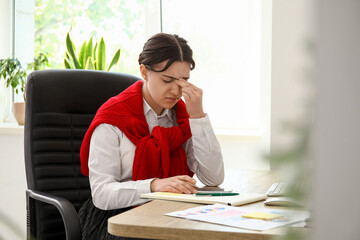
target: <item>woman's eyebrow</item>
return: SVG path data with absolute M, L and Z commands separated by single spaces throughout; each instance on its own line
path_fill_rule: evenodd
M 175 78 L 175 77 L 163 74 L 161 74 L 165 77 L 170 78 L 174 80 L 178 80 L 178 78 Z
M 169 78 L 173 80 L 178 80 L 180 79 L 172 76 L 171 76 L 163 74 L 162 73 L 163 76 Z M 188 77 L 184 77 L 181 79 L 187 80 L 190 78 Z

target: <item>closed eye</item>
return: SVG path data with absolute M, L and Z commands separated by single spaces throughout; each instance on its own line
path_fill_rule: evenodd
M 163 80 L 164 83 L 170 83 L 174 80 Z

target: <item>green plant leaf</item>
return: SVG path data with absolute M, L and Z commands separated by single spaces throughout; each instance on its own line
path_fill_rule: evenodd
M 93 50 L 92 57 L 95 62 L 96 60 L 96 53 L 98 45 L 98 42 L 96 42 Z
M 72 59 L 73 62 L 76 69 L 81 69 L 80 63 L 79 62 L 77 58 L 75 50 L 74 45 L 71 39 L 70 40 L 70 36 L 68 32 L 67 34 L 66 41 L 67 50 Z
M 83 70 L 85 67 L 86 59 L 84 59 L 85 57 L 85 52 L 87 44 L 87 40 L 86 42 L 85 40 L 80 50 L 79 57 L 79 62 Z
M 86 70 L 86 66 L 88 59 L 92 57 L 92 47 L 93 43 L 92 42 L 93 36 L 91 36 L 87 44 L 85 52 L 84 60 L 83 64 L 84 64 Z
M 43 53 L 39 53 L 38 55 L 34 57 L 32 62 L 27 65 L 27 69 L 30 71 L 32 70 L 36 71 L 45 69 L 45 65 L 46 66 L 50 67 L 49 62 L 49 60 L 47 54 Z
M 70 61 L 71 61 L 71 59 L 67 51 L 65 51 L 65 55 L 67 60 Z
M 16 93 L 18 93 L 19 88 L 23 93 L 24 90 L 25 82 L 27 75 L 26 71 L 22 68 L 20 61 L 16 58 L 10 58 L 6 59 L 1 59 L 0 62 L 0 67 L 1 65 L 0 72 L 0 76 L 4 77 L 5 82 L 5 86 L 13 88 Z
M 72 69 L 71 63 L 66 59 L 64 59 L 64 65 L 66 69 Z
M 96 62 L 97 64 L 96 69 L 99 70 L 103 70 L 104 72 L 106 65 L 106 60 L 105 43 L 103 37 L 102 37 L 99 43 L 99 45 L 97 51 L 97 57 Z
M 90 70 L 94 70 L 95 68 L 93 59 L 90 57 L 89 57 L 86 64 L 85 69 Z
M 111 62 L 107 70 L 107 71 L 111 71 L 110 70 L 112 66 L 117 64 L 120 58 L 121 48 L 120 50 L 119 48 L 113 57 Z

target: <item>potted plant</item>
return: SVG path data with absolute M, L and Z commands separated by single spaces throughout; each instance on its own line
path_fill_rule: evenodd
M 20 62 L 17 58 L 9 58 L 5 59 L 0 59 L 0 78 L 3 78 L 5 81 L 5 85 L 7 88 L 10 87 L 13 89 L 16 94 L 18 94 L 19 90 L 23 93 L 23 97 L 25 101 L 25 90 L 27 74 L 26 70 L 22 66 Z M 28 71 L 35 70 L 40 70 L 45 68 L 45 66 L 49 66 L 49 63 L 47 55 L 41 52 L 38 56 L 34 57 L 33 62 L 29 63 L 28 66 Z M 14 116 L 19 125 L 23 125 L 25 118 L 25 103 L 23 102 L 13 102 L 13 110 Z
M 17 58 L 9 58 L 7 59 L 1 59 L 0 62 L 0 76 L 5 80 L 5 84 L 6 88 L 11 87 L 17 94 L 19 90 L 23 93 L 25 88 L 25 83 L 27 75 L 26 71 L 23 68 L 20 62 Z M 15 119 L 17 120 L 19 125 L 23 125 L 24 123 L 22 113 L 25 109 L 25 104 L 23 103 L 14 102 L 13 105 L 13 110 Z
M 64 60 L 64 65 L 66 69 L 78 69 L 97 70 L 110 71 L 111 68 L 116 65 L 119 61 L 121 50 L 118 48 L 112 59 L 108 67 L 106 61 L 106 52 L 105 47 L 106 49 L 104 38 L 103 40 L 103 36 L 98 43 L 97 41 L 93 47 L 93 37 L 91 36 L 89 40 L 84 42 L 81 47 L 79 53 L 76 52 L 75 44 L 73 42 L 70 37 L 70 33 L 68 31 L 66 39 L 66 53 L 65 51 L 66 56 Z

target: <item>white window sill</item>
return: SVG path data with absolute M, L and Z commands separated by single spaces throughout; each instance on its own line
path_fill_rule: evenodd
M 23 135 L 24 133 L 24 127 L 23 125 L 21 126 L 16 123 L 0 123 L 0 135 Z

